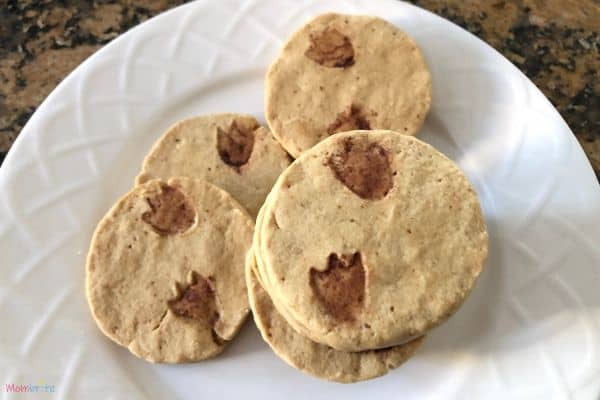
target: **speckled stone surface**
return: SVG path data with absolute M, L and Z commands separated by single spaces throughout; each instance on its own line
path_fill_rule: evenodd
M 565 119 L 578 138 L 599 177 L 600 169 L 600 0 L 410 0 L 415 4 L 438 14 L 462 26 L 495 47 L 527 75 L 550 99 Z M 45 0 L 0 0 L 0 164 L 23 126 L 39 104 L 62 79 L 82 61 L 103 45 L 133 26 L 165 10 L 185 2 L 181 0 L 125 0 L 119 1 Z

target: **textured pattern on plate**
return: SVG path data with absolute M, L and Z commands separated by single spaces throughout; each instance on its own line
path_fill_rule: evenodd
M 189 398 L 232 397 L 243 392 L 245 397 L 300 398 L 363 398 L 376 393 L 378 398 L 462 398 L 598 398 L 600 383 L 600 190 L 587 160 L 565 123 L 538 90 L 504 58 L 473 36 L 428 12 L 394 1 L 200 1 L 175 9 L 132 30 L 87 60 L 54 91 L 27 124 L 0 171 L 0 383 L 44 383 L 56 385 L 55 398 Z M 286 36 L 311 16 L 327 10 L 376 14 L 408 31 L 422 47 L 433 74 L 433 106 L 422 137 L 458 162 L 470 177 L 480 195 L 490 231 L 490 260 L 471 298 L 453 319 L 435 331 L 415 358 L 385 378 L 348 387 L 315 381 L 283 365 L 262 342 L 250 325 L 222 357 L 212 362 L 175 367 L 146 364 L 109 342 L 97 331 L 86 307 L 83 287 L 85 254 L 95 223 L 118 197 L 130 187 L 147 150 L 164 129 L 177 119 L 207 112 L 250 112 L 261 116 L 263 73 Z M 295 385 L 303 390 L 288 392 Z

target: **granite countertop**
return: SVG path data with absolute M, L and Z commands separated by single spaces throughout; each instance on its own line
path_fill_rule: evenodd
M 596 0 L 412 0 L 411 2 L 436 13 L 458 24 L 483 39 L 502 53 L 527 75 L 545 94 L 557 108 L 574 132 L 600 179 L 600 2 Z M 40 103 L 67 74 L 92 53 L 127 29 L 161 12 L 185 2 L 181 0 L 108 0 L 102 1 L 56 0 L 0 0 L 0 164 L 24 125 Z

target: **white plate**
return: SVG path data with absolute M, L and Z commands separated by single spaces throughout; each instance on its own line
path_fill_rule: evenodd
M 0 383 L 55 385 L 55 397 L 72 399 L 203 398 L 285 399 L 382 398 L 424 399 L 431 398 L 565 398 L 598 399 L 600 384 L 600 188 L 585 156 L 565 122 L 534 85 L 494 50 L 470 34 L 431 13 L 397 1 L 206 1 L 179 7 L 145 23 L 111 43 L 77 68 L 46 100 L 26 125 L 0 171 Z M 432 333 L 421 351 L 407 364 L 383 378 L 350 386 L 323 382 L 296 371 L 277 358 L 261 340 L 251 321 L 223 356 L 209 362 L 177 366 L 147 364 L 103 337 L 91 319 L 84 294 L 84 266 L 88 243 L 96 223 L 116 199 L 129 189 L 145 153 L 165 128 L 178 119 L 203 113 L 229 111 L 251 112 L 263 120 L 263 74 L 285 38 L 311 16 L 329 10 L 380 15 L 410 33 L 422 47 L 433 74 L 434 103 L 421 137 L 457 161 L 471 178 L 481 198 L 491 237 L 490 261 L 470 299 L 450 321 Z M 6 398 L 28 397 L 3 393 Z

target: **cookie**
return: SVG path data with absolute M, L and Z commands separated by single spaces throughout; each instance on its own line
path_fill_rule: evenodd
M 254 240 L 260 278 L 273 301 L 290 324 L 303 326 L 298 330 L 315 341 L 343 351 L 360 351 L 400 344 L 420 336 L 446 319 L 460 306 L 473 287 L 487 257 L 488 236 L 477 196 L 468 180 L 457 165 L 429 145 L 413 137 L 389 131 L 353 131 L 332 136 L 303 154 L 280 176 L 265 204 Z
M 377 17 L 347 15 L 328 13 L 315 18 L 293 34 L 269 69 L 266 78 L 266 96 L 265 113 L 270 129 L 286 150 L 295 157 L 333 133 L 361 129 L 389 129 L 414 136 L 422 125 L 430 107 L 431 99 L 431 78 L 423 56 L 416 43 L 405 33 L 391 24 Z
M 290 157 L 266 128 L 260 126 L 253 116 L 240 114 L 217 114 L 193 118 L 181 121 L 172 126 L 155 144 L 143 162 L 142 171 L 135 181 L 139 184 L 154 178 L 167 179 L 174 176 L 185 176 L 204 179 L 229 192 L 254 218 L 279 174 L 290 164 Z
M 155 179 L 139 185 L 117 202 L 98 224 L 88 252 L 86 275 L 86 292 L 92 314 L 102 332 L 116 343 L 126 347 L 137 356 L 152 362 L 176 363 L 197 361 L 217 355 L 236 334 L 249 313 L 244 272 L 245 259 L 252 243 L 253 221 L 244 209 L 226 192 L 202 180 L 182 177 L 165 180 Z
M 277 355 L 290 365 L 304 372 L 320 378 L 343 383 L 355 382 L 374 378 L 385 374 L 391 370 L 398 367 L 412 356 L 422 344 L 424 337 L 416 339 L 406 344 L 385 349 L 356 352 L 349 352 L 339 351 L 325 345 L 314 342 L 294 330 L 278 312 L 268 294 L 262 287 L 255 273 L 254 257 L 249 256 L 246 273 L 249 301 L 255 322 L 263 338 Z

